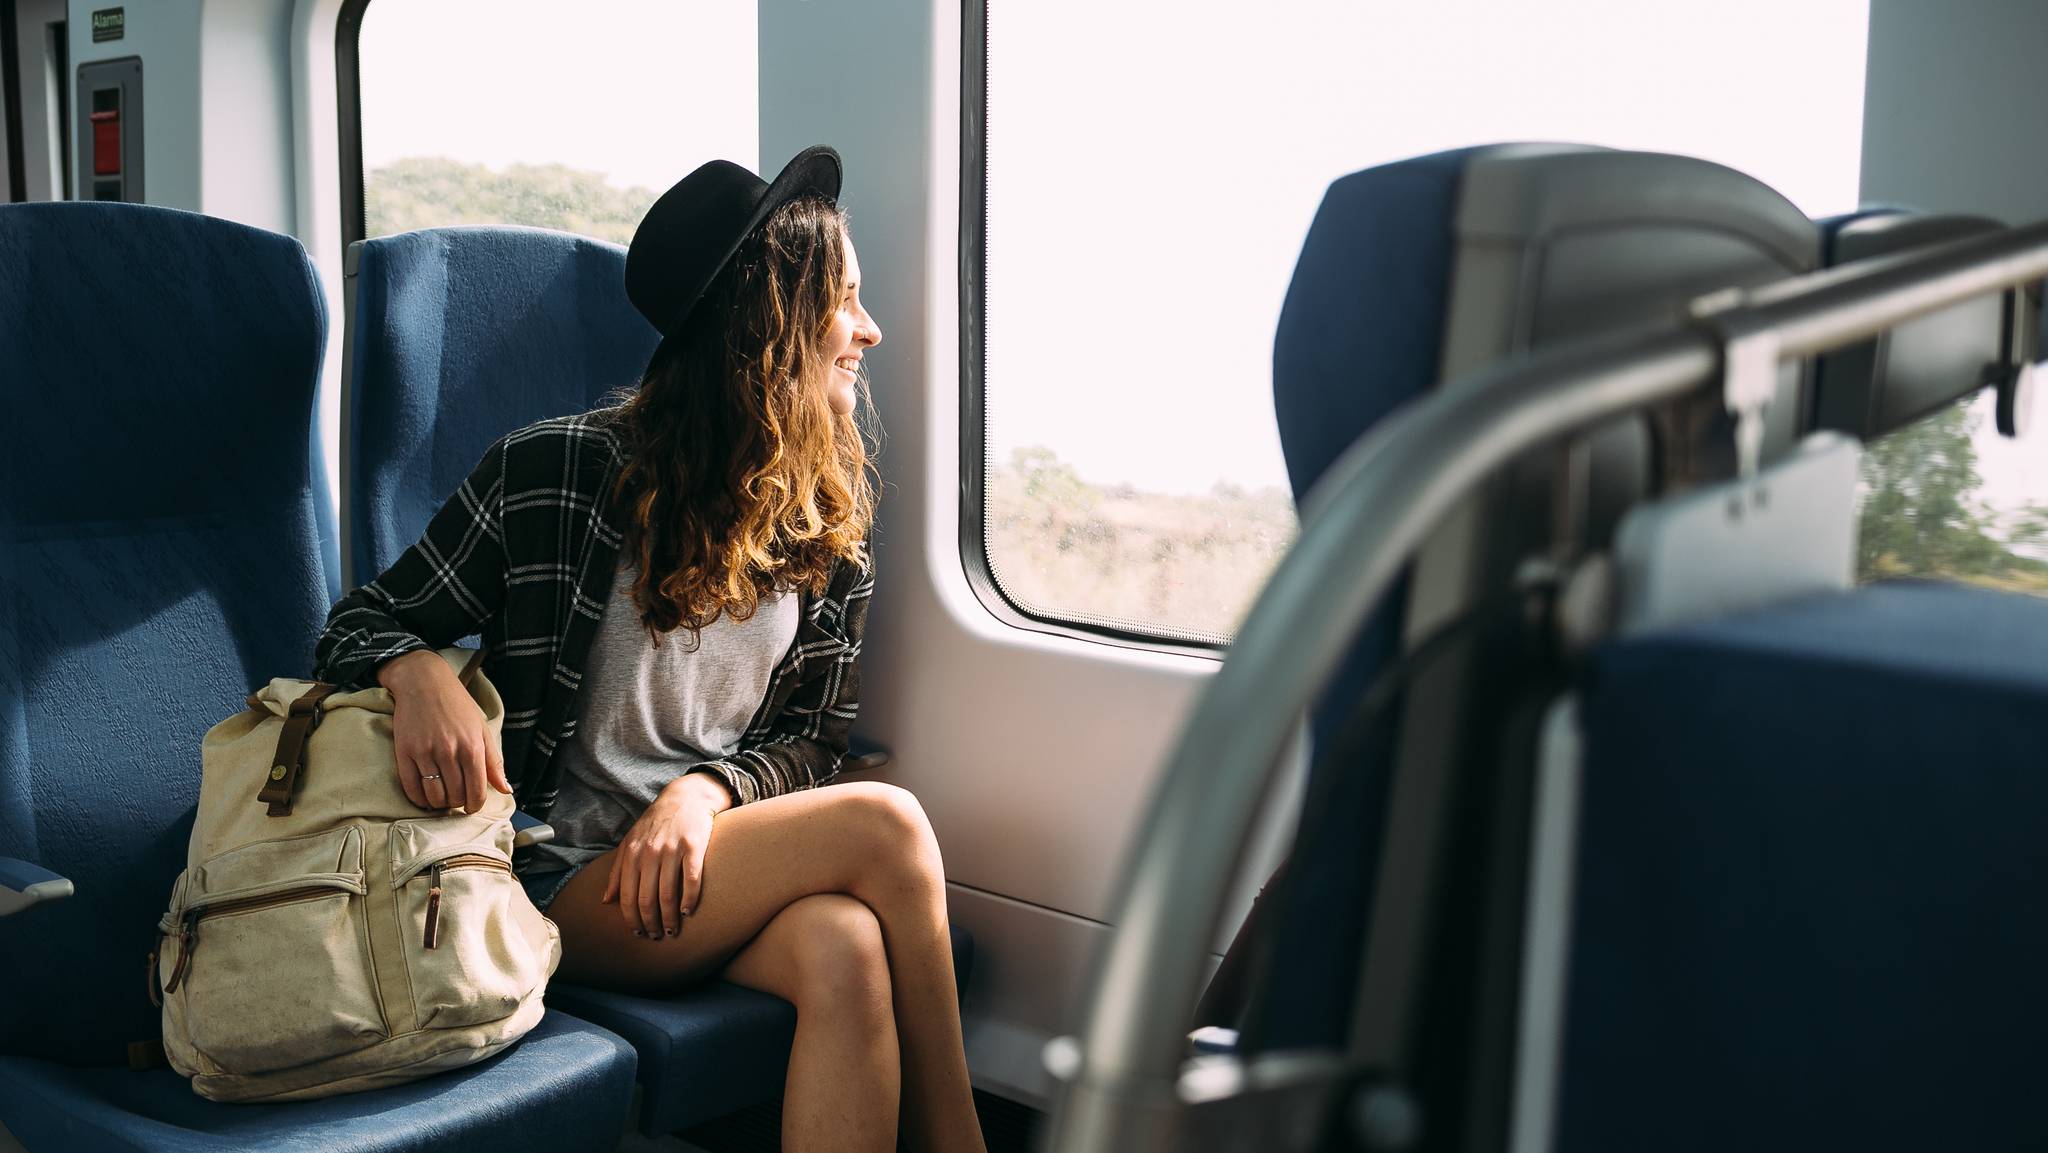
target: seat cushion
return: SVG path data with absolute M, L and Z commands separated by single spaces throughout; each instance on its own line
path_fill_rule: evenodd
M 642 1086 L 641 1129 L 650 1136 L 672 1132 L 711 1118 L 774 1098 L 781 1093 L 796 1021 L 795 1007 L 780 998 L 722 981 L 714 981 L 672 998 L 643 997 L 573 986 L 551 991 L 550 1003 L 601 1024 L 625 1038 L 639 1054 L 639 1079 Z
M 2048 1115 L 2036 1105 L 2048 1022 L 2048 917 L 2048 663 L 2048 601 L 1949 584 L 1883 584 L 1624 641 L 1598 655 L 1582 698 L 1586 749 L 1558 1148 L 1569 1150 L 2048 1148 Z
M 642 1089 L 641 1128 L 648 1136 L 669 1133 L 781 1096 L 796 1020 L 795 1008 L 784 999 L 722 981 L 713 981 L 672 998 L 651 998 L 565 985 L 551 988 L 548 1003 L 617 1032 L 637 1049 Z M 957 927 L 951 931 L 957 990 L 963 997 L 973 962 L 973 939 Z
M 511 1050 L 476 1065 L 385 1090 L 285 1104 L 219 1104 L 197 1097 L 183 1078 L 165 1069 L 142 1073 L 114 1068 L 78 1068 L 21 1058 L 0 1058 L 0 1120 L 29 1150 L 71 1153 L 296 1150 L 330 1153 L 393 1153 L 416 1150 L 608 1150 L 619 1142 L 631 1102 L 635 1052 L 609 1031 L 552 1011 Z

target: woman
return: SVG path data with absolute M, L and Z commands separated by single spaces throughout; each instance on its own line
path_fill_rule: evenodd
M 839 208 L 840 160 L 829 148 L 800 153 L 772 184 L 722 160 L 702 166 L 665 193 L 638 227 L 627 257 L 627 295 L 664 336 L 635 394 L 620 407 L 533 425 L 498 441 L 417 542 L 383 574 L 336 604 L 316 654 L 321 679 L 390 688 L 400 784 L 421 807 L 475 810 L 494 787 L 555 826 L 557 837 L 522 860 L 522 881 L 563 932 L 562 979 L 619 989 L 665 993 L 714 974 L 792 1000 L 799 1020 L 785 1088 L 784 1145 L 793 1150 L 893 1150 L 899 1118 L 914 1150 L 982 1150 L 963 1054 L 938 846 L 918 803 L 901 789 L 869 782 L 816 790 L 836 773 L 857 701 L 859 649 L 873 574 L 865 546 L 875 498 L 856 412 L 864 353 L 882 334 L 860 303 L 858 263 Z M 503 749 L 494 746 L 477 706 L 431 649 L 481 631 L 506 709 Z

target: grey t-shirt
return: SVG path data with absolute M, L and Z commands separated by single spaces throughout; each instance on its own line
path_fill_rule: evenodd
M 802 598 L 791 592 L 764 599 L 748 621 L 735 621 L 723 615 L 701 631 L 694 646 L 686 629 L 663 634 L 658 645 L 650 638 L 631 594 L 637 568 L 622 560 L 590 652 L 580 696 L 581 715 L 573 738 L 558 751 L 564 770 L 557 799 L 547 821 L 556 830 L 554 840 L 535 847 L 528 873 L 558 871 L 584 864 L 616 846 L 664 786 L 695 765 L 730 755 L 759 709 L 775 668 L 796 638 Z

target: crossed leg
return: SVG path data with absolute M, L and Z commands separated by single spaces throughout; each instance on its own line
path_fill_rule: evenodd
M 940 856 L 928 822 L 912 795 L 897 787 L 863 781 L 773 798 L 718 815 L 706 853 L 699 906 L 676 937 L 633 937 L 616 905 L 600 904 L 611 864 L 610 853 L 578 872 L 548 910 L 563 934 L 562 980 L 649 993 L 671 992 L 723 969 L 726 978 L 788 998 L 798 1007 L 798 1028 L 785 1088 L 784 1143 L 789 1150 L 890 1150 L 899 1117 L 913 1151 L 983 1150 L 973 1106 L 957 1009 Z

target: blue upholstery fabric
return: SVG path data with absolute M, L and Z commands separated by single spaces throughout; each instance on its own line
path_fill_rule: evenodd
M 1463 170 L 1478 148 L 1411 159 L 1355 173 L 1332 183 L 1314 219 L 1284 302 L 1274 345 L 1274 398 L 1282 445 L 1298 505 L 1344 450 L 1398 406 L 1429 391 L 1437 383 L 1453 251 L 1452 224 Z M 1370 902 L 1374 854 L 1361 852 L 1356 834 L 1317 837 L 1310 859 L 1292 860 L 1273 942 L 1280 969 L 1262 992 L 1257 1042 L 1274 1048 L 1340 1042 L 1349 1019 L 1342 1003 L 1354 984 Z M 1314 714 L 1316 744 L 1327 749 L 1347 710 L 1395 651 L 1406 594 L 1405 576 L 1369 619 Z M 1326 784 L 1330 804 L 1312 818 L 1333 821 L 1351 830 L 1380 829 L 1385 800 L 1387 744 L 1369 751 L 1367 765 L 1338 767 L 1341 777 Z
M 669 1133 L 781 1096 L 796 1020 L 795 1008 L 780 998 L 719 980 L 673 998 L 648 998 L 571 986 L 551 988 L 550 1003 L 625 1036 L 638 1053 L 642 1096 L 641 1129 L 650 1136 Z M 957 992 L 963 996 L 973 962 L 972 939 L 956 928 L 952 933 Z
M 780 1096 L 796 1022 L 794 1006 L 780 998 L 723 981 L 713 981 L 673 998 L 644 997 L 574 986 L 552 987 L 548 1002 L 619 1034 L 636 1050 L 642 1095 L 641 1130 L 650 1136 L 671 1133 L 709 1119 Z
M 601 241 L 534 228 L 462 227 L 418 231 L 368 240 L 359 248 L 351 331 L 351 380 L 345 403 L 350 551 L 348 581 L 352 586 L 375 578 L 418 538 L 428 520 L 499 436 L 530 422 L 595 409 L 606 394 L 635 386 L 659 338 L 623 292 L 624 249 Z
M 61 879 L 60 875 L 40 866 L 11 857 L 0 857 L 0 887 L 22 892 L 35 885 Z
M 633 1050 L 616 1035 L 552 1011 L 514 1047 L 482 1063 L 385 1090 L 283 1104 L 216 1104 L 197 1097 L 184 1080 L 166 1069 L 141 1074 L 122 1069 L 83 1069 L 0 1057 L 0 1119 L 29 1150 L 93 1153 L 224 1153 L 253 1150 L 316 1153 L 392 1153 L 433 1150 L 544 1151 L 611 1150 L 620 1139 L 631 1104 Z
M 334 524 L 313 437 L 325 315 L 311 264 L 293 239 L 189 213 L 121 204 L 59 203 L 0 207 L 0 855 L 20 857 L 73 879 L 77 895 L 0 921 L 0 989 L 39 991 L 0 998 L 0 1051 L 84 1064 L 122 1060 L 125 1043 L 158 1035 L 157 1013 L 144 996 L 144 959 L 182 861 L 198 786 L 200 736 L 271 676 L 304 674 L 325 608 L 338 593 Z
M 1623 642 L 1598 654 L 1582 696 L 1586 754 L 1558 1148 L 1565 1150 L 2039 1149 L 2048 1146 L 2048 1116 L 2038 1106 L 2048 1022 L 2048 917 L 2048 625 L 2048 602 L 1938 583 L 1879 585 Z
M 1431 390 L 1436 383 L 1450 285 L 1453 218 L 1464 168 L 1481 149 L 1463 149 L 1396 162 L 1345 176 L 1331 184 L 1311 225 L 1279 317 L 1274 350 L 1274 405 L 1291 482 L 1298 499 L 1305 494 L 1344 450 L 1396 407 Z

